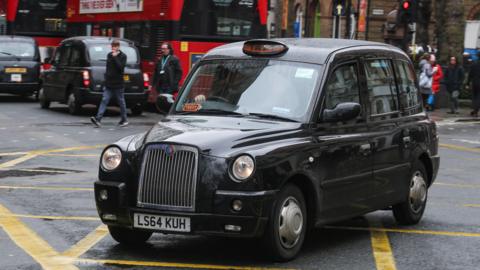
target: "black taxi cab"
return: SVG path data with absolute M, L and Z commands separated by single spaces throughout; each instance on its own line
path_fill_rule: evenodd
M 39 50 L 37 42 L 32 37 L 14 36 L 0 36 L 0 93 L 5 93 L 26 96 L 31 95 L 39 89 L 41 84 L 40 75 L 40 71 L 41 67 Z
M 43 85 L 39 92 L 39 101 L 42 109 L 46 109 L 50 107 L 51 102 L 58 102 L 67 104 L 69 113 L 74 114 L 80 114 L 83 105 L 88 104 L 98 105 L 101 101 L 103 94 L 104 87 L 107 55 L 111 50 L 111 43 L 113 39 L 110 37 L 97 37 L 88 36 L 84 37 L 74 37 L 63 40 L 55 52 L 53 58 L 49 60 L 51 68 L 43 72 Z M 124 75 L 125 86 L 124 95 L 127 108 L 131 109 L 132 114 L 139 115 L 143 112 L 143 108 L 147 98 L 149 82 L 149 78 L 147 74 L 142 72 L 140 64 L 140 56 L 138 50 L 132 41 L 125 39 L 118 39 L 120 43 L 120 49 L 127 57 L 126 65 Z M 116 105 L 116 100 L 112 99 L 111 103 Z
M 105 148 L 100 158 L 99 179 L 95 184 L 95 196 L 98 213 L 114 239 L 123 244 L 139 244 L 148 240 L 153 232 L 177 234 L 197 234 L 260 238 L 266 246 L 265 251 L 276 261 L 292 260 L 299 252 L 309 229 L 381 209 L 390 209 L 399 224 L 415 224 L 420 221 L 426 206 L 428 189 L 434 181 L 439 167 L 438 138 L 435 124 L 423 110 L 413 66 L 406 54 L 394 47 L 385 44 L 351 40 L 307 39 L 278 39 L 273 40 L 253 40 L 221 46 L 207 53 L 189 74 L 177 99 L 167 116 L 145 133 L 129 136 Z

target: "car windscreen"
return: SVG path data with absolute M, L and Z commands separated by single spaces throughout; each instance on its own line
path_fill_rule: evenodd
M 0 42 L 0 58 L 12 58 L 10 57 L 25 59 L 33 59 L 35 55 L 35 47 L 34 43 L 29 42 L 13 41 L 7 41 L 3 40 L 1 41 Z
M 194 72 L 190 79 L 186 82 L 186 86 L 176 104 L 174 113 L 202 114 L 206 113 L 223 115 L 230 114 L 240 116 L 258 116 L 281 120 L 290 120 L 302 122 L 307 119 L 307 112 L 312 99 L 322 66 L 311 64 L 264 59 L 255 59 L 253 60 L 223 60 L 207 61 L 201 64 Z
M 88 47 L 89 54 L 91 62 L 105 62 L 107 58 L 108 53 L 112 52 L 110 44 L 93 44 Z M 138 55 L 137 50 L 133 47 L 122 45 L 120 47 L 120 51 L 122 51 L 127 57 L 127 64 L 137 64 L 138 62 Z

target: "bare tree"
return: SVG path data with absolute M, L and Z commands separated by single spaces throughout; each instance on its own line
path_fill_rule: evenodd
M 417 31 L 416 35 L 417 43 L 423 46 L 429 45 L 430 43 L 429 27 L 431 20 L 432 8 L 432 0 L 418 0 L 417 12 L 416 16 L 417 26 Z
M 464 38 L 464 29 L 465 25 L 464 14 L 464 0 L 435 0 L 436 33 L 438 53 L 438 61 L 443 64 L 447 64 L 450 56 L 456 56 L 459 62 L 461 62 L 462 58 Z

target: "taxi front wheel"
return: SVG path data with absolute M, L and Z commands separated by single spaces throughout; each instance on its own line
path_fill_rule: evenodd
M 294 259 L 300 251 L 304 241 L 307 227 L 307 214 L 305 200 L 301 191 L 297 186 L 289 184 L 282 189 L 279 193 L 272 212 L 265 232 L 263 241 L 266 248 L 265 250 L 270 253 L 271 258 L 276 261 L 288 261 Z
M 425 167 L 420 161 L 416 161 L 412 167 L 412 171 L 410 175 L 409 184 L 409 190 L 408 195 L 404 202 L 398 204 L 393 206 L 393 213 L 395 218 L 399 224 L 406 225 L 413 225 L 418 223 L 421 219 L 425 210 L 427 201 L 428 193 L 427 175 Z
M 125 228 L 112 226 L 108 226 L 108 229 L 110 234 L 114 240 L 121 244 L 130 245 L 141 245 L 145 243 L 150 237 L 152 234 L 152 232 L 143 231 Z

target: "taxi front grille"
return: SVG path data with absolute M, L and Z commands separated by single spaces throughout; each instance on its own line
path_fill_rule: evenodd
M 193 147 L 168 144 L 149 145 L 145 152 L 139 182 L 137 202 L 138 207 L 169 210 L 194 211 L 195 196 L 198 161 L 198 150 Z

